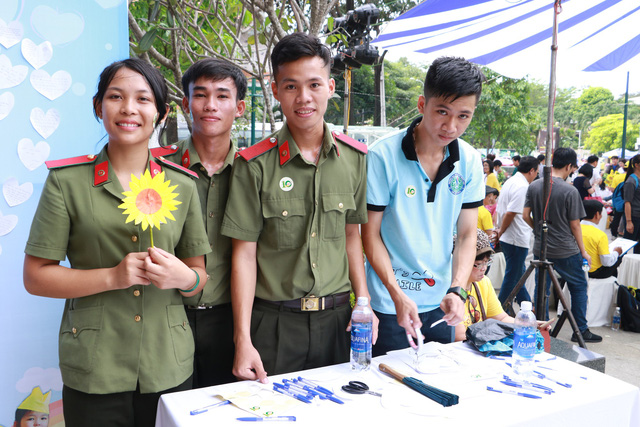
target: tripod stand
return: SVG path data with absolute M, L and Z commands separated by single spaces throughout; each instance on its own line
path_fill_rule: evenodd
M 586 349 L 586 345 L 571 310 L 565 309 L 568 307 L 567 302 L 563 294 L 555 272 L 553 269 L 553 263 L 546 260 L 546 242 L 548 229 L 548 225 L 546 221 L 542 221 L 541 238 L 541 256 L 539 260 L 532 260 L 524 275 L 520 279 L 502 306 L 509 315 L 514 316 L 512 304 L 515 297 L 536 267 L 539 273 L 536 300 L 536 312 L 538 320 L 546 320 L 544 317 L 547 304 L 546 281 L 546 275 L 548 275 L 559 298 L 565 308 L 560 320 L 553 329 L 550 335 L 556 337 L 564 322 L 567 317 L 576 336 L 581 347 Z M 545 166 L 545 175 L 548 173 Z

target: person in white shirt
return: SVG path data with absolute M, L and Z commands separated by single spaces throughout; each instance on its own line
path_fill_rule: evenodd
M 525 271 L 525 261 L 528 253 L 532 230 L 523 219 L 522 215 L 527 189 L 530 183 L 536 178 L 539 161 L 533 156 L 523 156 L 520 161 L 516 174 L 506 181 L 502 189 L 501 195 L 498 199 L 498 204 L 497 208 L 499 227 L 498 239 L 504 255 L 506 266 L 505 273 L 498 298 L 503 305 L 504 303 Z M 523 301 L 532 301 L 525 287 L 523 286 L 516 295 L 516 299 L 519 304 Z
M 599 160 L 598 156 L 594 155 L 592 155 L 587 158 L 587 163 L 589 163 L 593 168 L 593 174 L 590 180 L 591 185 L 595 188 L 598 185 L 602 182 L 601 171 L 598 165 Z

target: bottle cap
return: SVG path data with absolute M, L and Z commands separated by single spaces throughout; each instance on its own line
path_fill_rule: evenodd
M 522 301 L 520 304 L 521 311 L 522 310 L 527 311 L 531 311 L 532 309 L 532 302 L 530 301 Z
M 364 306 L 368 305 L 368 298 L 366 297 L 358 297 L 357 301 L 357 305 Z

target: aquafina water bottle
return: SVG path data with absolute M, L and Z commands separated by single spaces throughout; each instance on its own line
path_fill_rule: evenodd
M 351 323 L 351 364 L 352 370 L 359 371 L 368 370 L 371 364 L 372 352 L 372 332 L 373 314 L 371 310 L 368 306 L 368 297 L 359 297 L 357 300 L 357 305 L 352 314 Z
M 531 375 L 533 370 L 534 356 L 536 352 L 537 342 L 536 343 L 537 333 L 537 321 L 532 311 L 532 303 L 529 301 L 522 301 L 521 308 L 515 319 L 515 327 L 513 348 L 512 357 L 512 367 L 516 375 L 522 377 L 527 377 Z

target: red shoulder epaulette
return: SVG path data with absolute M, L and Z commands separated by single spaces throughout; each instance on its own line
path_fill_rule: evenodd
M 171 144 L 173 145 L 153 148 L 150 150 L 153 157 L 156 158 L 160 156 L 165 156 L 173 154 L 177 152 L 178 150 L 178 146 L 174 144 Z
M 360 152 L 367 154 L 368 150 L 367 145 L 348 136 L 343 133 L 335 131 L 332 131 L 332 134 L 335 139 L 340 141 Z
M 243 158 L 247 161 L 249 161 L 260 155 L 265 153 L 271 149 L 277 146 L 277 139 L 274 137 L 270 137 L 252 146 L 246 148 L 238 153 L 239 156 Z
M 72 166 L 91 163 L 95 162 L 97 156 L 93 154 L 85 155 L 63 159 L 46 161 L 45 163 L 48 169 L 54 169 L 68 166 Z
M 194 172 L 189 169 L 170 161 L 166 159 L 162 156 L 158 156 L 160 157 L 156 157 L 157 160 L 166 165 L 172 168 L 183 172 L 197 179 L 198 179 L 198 175 Z

